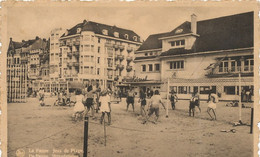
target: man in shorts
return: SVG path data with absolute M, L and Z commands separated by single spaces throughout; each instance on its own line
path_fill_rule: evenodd
M 161 103 L 165 110 L 166 110 L 164 103 L 163 104 L 162 99 L 160 95 L 159 96 L 159 92 L 157 89 L 152 97 L 151 97 L 149 105 L 150 106 L 147 120 L 144 121 L 143 124 L 146 123 L 152 114 L 155 113 L 156 116 L 156 120 L 155 121 L 157 122 L 159 118 L 159 106 Z

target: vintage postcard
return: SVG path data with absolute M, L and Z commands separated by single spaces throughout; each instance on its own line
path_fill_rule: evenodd
M 222 157 L 245 157 L 258 156 L 258 145 L 260 134 L 257 124 L 260 120 L 259 113 L 259 32 L 259 11 L 257 2 L 242 1 L 208 2 L 184 1 L 137 1 L 133 2 L 117 1 L 30 1 L 24 2 L 6 1 L 1 3 L 1 24 L 0 85 L 0 121 L 1 125 L 0 140 L 0 156 L 7 157 L 118 157 Z

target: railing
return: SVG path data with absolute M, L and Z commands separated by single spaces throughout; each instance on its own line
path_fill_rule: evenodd
M 73 51 L 72 55 L 73 54 L 75 56 L 79 56 L 79 51 Z
M 114 44 L 113 46 L 116 50 L 120 47 L 119 46 L 118 44 Z
M 128 46 L 127 49 L 128 53 L 129 52 L 133 51 L 133 47 Z
M 111 43 L 106 42 L 105 45 L 107 47 L 113 47 L 113 44 Z
M 73 41 L 73 44 L 76 45 L 80 45 L 80 41 Z
M 117 55 L 117 57 L 119 60 L 123 60 L 124 58 L 124 56 L 120 54 L 121 55 Z
M 69 57 L 72 57 L 72 52 L 67 52 L 67 56 Z
M 129 73 L 132 69 L 132 66 L 128 65 L 127 67 L 126 65 L 126 69 Z
M 119 45 L 119 48 L 121 51 L 124 50 L 125 46 L 123 45 Z
M 128 62 L 131 62 L 133 59 L 133 57 L 129 56 L 126 58 Z

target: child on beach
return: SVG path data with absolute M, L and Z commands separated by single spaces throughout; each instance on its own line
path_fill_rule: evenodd
M 108 92 L 107 90 L 103 90 L 100 95 L 100 96 L 99 100 L 101 104 L 100 109 L 100 110 L 102 113 L 102 114 L 100 121 L 101 125 L 104 119 L 105 113 L 107 113 L 108 119 L 108 125 L 112 124 L 111 123 L 111 108 L 110 95 L 109 97 Z
M 84 98 L 84 96 L 82 94 L 81 90 L 77 89 L 75 95 L 76 93 L 76 102 L 73 110 L 74 112 L 72 116 L 75 120 L 80 116 L 83 116 L 83 114 L 85 110 L 84 104 L 82 102 Z
M 214 94 L 211 90 L 208 97 L 208 107 L 207 112 L 212 119 L 213 121 L 215 119 L 216 121 L 216 112 L 215 114 L 216 110 L 216 104 L 218 101 L 218 97 L 215 93 Z M 211 116 L 210 111 L 212 111 L 214 115 L 214 118 Z

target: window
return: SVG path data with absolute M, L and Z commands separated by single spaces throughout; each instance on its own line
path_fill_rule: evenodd
M 253 71 L 254 69 L 254 60 L 252 59 L 247 59 L 246 61 L 245 59 L 244 66 L 244 71 Z
M 98 53 L 100 53 L 100 46 L 98 46 Z
M 179 86 L 178 89 L 178 94 L 187 94 L 187 86 Z
M 97 62 L 99 65 L 100 61 L 100 57 L 97 57 Z
M 129 39 L 129 38 L 128 34 L 125 34 L 124 37 L 125 39 Z
M 160 71 L 160 64 L 155 64 L 155 71 Z
M 97 68 L 97 75 L 100 75 L 100 68 Z
M 88 66 L 84 66 L 84 74 L 89 74 L 89 67 Z
M 136 41 L 137 41 L 137 36 L 133 36 L 133 40 Z
M 210 88 L 210 86 L 201 86 L 200 89 L 200 94 L 209 94 Z
M 84 45 L 84 51 L 90 51 L 90 45 Z
M 98 42 L 99 44 L 101 40 L 102 39 L 98 38 Z
M 90 60 L 90 56 L 86 55 L 84 57 L 84 62 L 89 62 Z
M 118 32 L 114 32 L 114 36 L 117 37 L 119 37 L 119 33 Z
M 103 36 L 104 35 L 108 35 L 108 30 L 104 29 L 102 31 Z
M 81 28 L 77 28 L 77 33 L 80 33 L 81 32 Z
M 145 56 L 148 56 L 148 53 L 145 53 Z
M 235 86 L 224 86 L 224 91 L 226 95 L 235 95 L 236 91 L 235 93 Z
M 145 72 L 146 70 L 146 65 L 142 65 L 142 72 Z
M 219 72 L 228 72 L 228 61 L 222 61 L 219 66 Z
M 149 71 L 153 71 L 153 65 L 151 64 L 147 65 L 149 66 Z
M 170 63 L 170 69 L 184 69 L 184 61 L 173 61 L 171 62 Z
M 178 41 L 174 41 L 170 42 L 172 47 L 184 47 L 185 43 L 185 40 L 176 40 Z
M 94 45 L 91 45 L 91 51 L 94 52 Z
M 94 62 L 94 56 L 91 56 L 91 62 Z
M 150 52 L 150 56 L 154 55 L 153 54 L 153 52 Z

